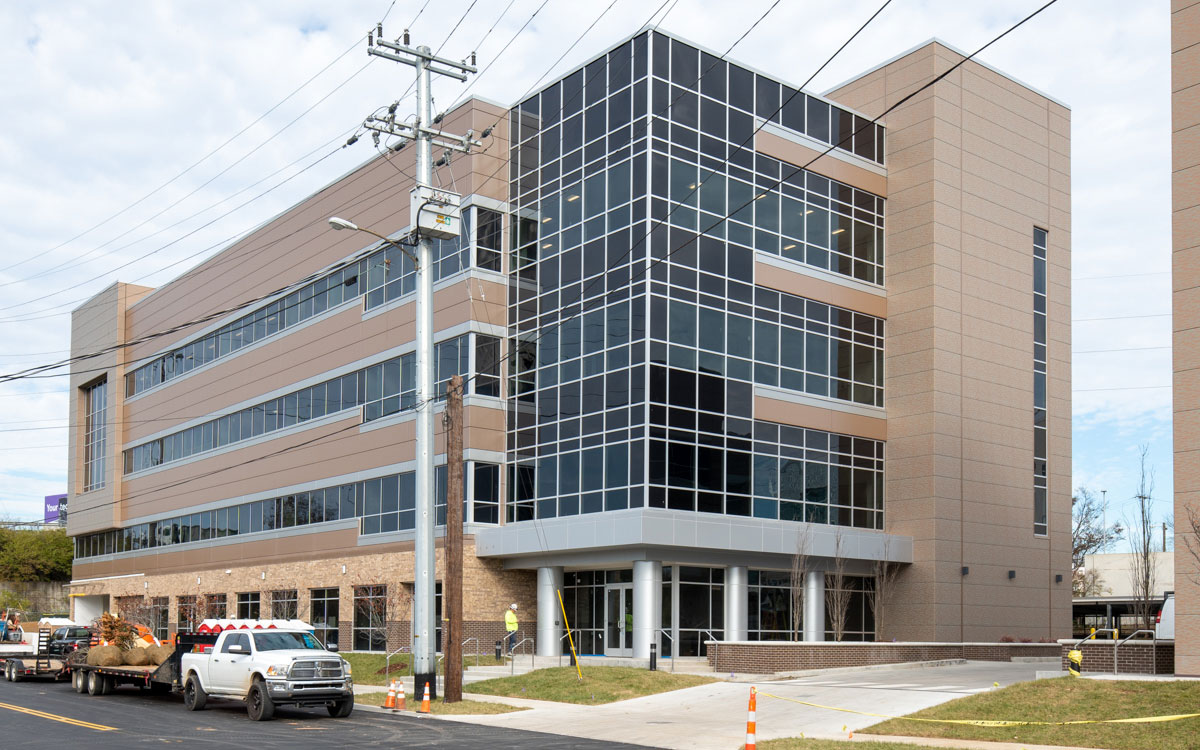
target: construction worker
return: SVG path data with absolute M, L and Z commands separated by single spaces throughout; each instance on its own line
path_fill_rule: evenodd
M 518 606 L 514 601 L 505 613 L 505 625 L 507 633 L 508 646 L 507 650 L 511 653 L 515 649 L 519 622 L 516 613 Z
M 4 611 L 0 613 L 0 643 L 6 642 L 8 638 L 8 611 Z

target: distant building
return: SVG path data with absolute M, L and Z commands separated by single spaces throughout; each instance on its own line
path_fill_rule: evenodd
M 1135 598 L 1131 567 L 1134 557 L 1134 553 L 1104 553 L 1085 556 L 1084 568 L 1086 573 L 1094 574 L 1095 588 L 1088 596 L 1073 598 L 1073 632 L 1078 636 L 1087 635 L 1091 629 L 1115 628 L 1130 633 L 1142 626 L 1133 612 Z M 1162 602 L 1167 592 L 1175 592 L 1175 559 L 1173 551 L 1153 553 L 1154 575 L 1153 598 Z

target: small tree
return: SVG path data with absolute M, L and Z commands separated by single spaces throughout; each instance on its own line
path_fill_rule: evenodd
M 811 546 L 811 528 L 806 526 L 798 531 L 797 546 L 792 559 L 790 596 L 792 632 L 793 640 L 802 641 L 802 622 L 805 580 L 811 566 L 810 556 Z
M 1108 550 L 1123 534 L 1124 530 L 1119 522 L 1109 525 L 1105 522 L 1107 506 L 1106 500 L 1085 487 L 1080 487 L 1072 500 L 1072 592 L 1074 597 L 1097 596 L 1104 593 L 1099 573 L 1085 568 L 1086 556 Z
M 874 586 L 868 588 L 865 594 L 874 615 L 876 640 L 882 640 L 885 632 L 885 619 L 887 608 L 894 590 L 896 581 L 901 569 L 899 564 L 889 561 L 891 550 L 891 538 L 884 535 L 882 553 L 879 560 L 874 561 L 873 568 Z
M 1134 602 L 1132 608 L 1141 628 L 1152 629 L 1154 625 L 1156 576 L 1154 554 L 1158 550 L 1155 541 L 1155 526 L 1153 515 L 1154 469 L 1146 467 L 1147 446 L 1143 445 L 1141 449 L 1139 486 L 1132 518 L 1128 521 L 1129 533 L 1128 538 L 1132 549 L 1129 570 Z
M 1183 539 L 1185 548 L 1193 563 L 1191 572 L 1187 575 L 1195 584 L 1200 584 L 1200 514 L 1194 505 L 1189 505 L 1186 511 L 1186 521 L 1183 527 Z
M 847 586 L 847 560 L 844 553 L 844 535 L 840 526 L 836 531 L 832 571 L 826 574 L 826 607 L 835 641 L 843 641 L 852 593 Z

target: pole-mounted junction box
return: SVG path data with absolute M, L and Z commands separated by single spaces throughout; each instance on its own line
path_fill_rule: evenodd
M 410 191 L 411 219 L 419 235 L 437 239 L 451 239 L 459 236 L 461 232 L 461 196 L 455 193 L 429 187 L 418 186 Z

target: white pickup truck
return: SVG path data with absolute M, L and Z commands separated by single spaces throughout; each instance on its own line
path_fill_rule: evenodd
M 285 629 L 231 630 L 221 632 L 214 645 L 204 653 L 182 653 L 180 670 L 185 708 L 193 711 L 203 709 L 209 697 L 245 700 L 249 718 L 256 721 L 272 719 L 276 706 L 326 706 L 331 716 L 341 718 L 349 716 L 354 707 L 353 686 L 350 665 L 335 653 L 326 650 L 310 631 Z

